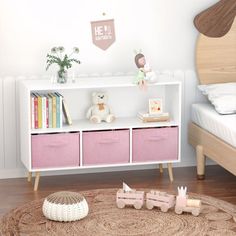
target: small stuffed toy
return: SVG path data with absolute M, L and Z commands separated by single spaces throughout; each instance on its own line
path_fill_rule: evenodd
M 99 123 L 102 121 L 108 122 L 109 123 L 115 120 L 115 116 L 111 113 L 111 111 L 109 107 L 106 103 L 107 103 L 108 97 L 106 93 L 102 92 L 96 92 L 92 93 L 92 101 L 93 105 L 88 109 L 86 117 L 91 121 L 95 123 Z

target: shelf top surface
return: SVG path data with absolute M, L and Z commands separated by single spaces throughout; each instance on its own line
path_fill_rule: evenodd
M 114 122 L 110 123 L 102 122 L 98 124 L 91 123 L 89 120 L 85 119 L 77 120 L 73 121 L 73 123 L 71 126 L 64 124 L 62 128 L 55 128 L 37 129 L 33 129 L 31 130 L 31 134 L 48 133 L 63 132 L 84 131 L 89 131 L 119 129 L 140 128 L 164 127 L 177 126 L 179 126 L 179 123 L 175 121 L 161 122 L 143 122 L 136 117 L 119 117 L 121 118 L 117 118 Z
M 70 82 L 63 84 L 53 83 L 49 80 L 41 79 L 42 80 L 35 79 L 23 80 L 19 81 L 28 89 L 32 91 L 47 90 L 66 90 L 71 89 L 92 88 L 96 88 L 129 87 L 133 87 L 137 86 L 137 85 L 133 83 L 134 77 L 135 76 L 114 76 L 110 77 L 95 77 L 77 78 L 74 83 Z M 152 83 L 148 84 L 148 86 L 169 85 L 178 85 L 182 82 L 178 81 L 171 81 L 167 76 L 169 75 L 161 75 L 163 76 L 156 80 L 158 81 L 156 83 Z

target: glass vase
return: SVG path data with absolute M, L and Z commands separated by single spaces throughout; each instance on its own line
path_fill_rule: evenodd
M 67 83 L 68 75 L 67 70 L 63 69 L 60 69 L 57 74 L 57 83 L 61 83 L 62 84 Z

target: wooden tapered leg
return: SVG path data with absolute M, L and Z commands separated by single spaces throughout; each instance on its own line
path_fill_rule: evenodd
M 163 164 L 159 164 L 159 168 L 161 175 L 163 172 Z
M 167 163 L 169 176 L 171 182 L 173 182 L 174 179 L 173 178 L 172 163 Z
M 28 179 L 27 177 L 28 182 L 31 182 L 32 178 L 32 172 L 28 172 Z
M 38 189 L 39 182 L 40 176 L 40 172 L 36 172 L 35 177 L 34 190 L 35 191 L 39 190 Z
M 202 180 L 205 179 L 205 159 L 206 159 L 203 153 L 203 147 L 201 145 L 197 145 L 196 147 L 196 151 L 197 165 L 197 178 L 198 180 Z

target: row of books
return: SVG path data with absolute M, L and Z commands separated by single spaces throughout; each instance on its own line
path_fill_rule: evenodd
M 65 120 L 70 126 L 72 123 L 67 106 L 63 97 L 60 93 L 56 92 L 50 93 L 45 93 L 43 94 L 35 92 L 36 93 L 31 93 L 31 127 L 32 129 L 47 128 L 61 128 L 63 123 L 63 115 L 64 113 Z
M 144 122 L 162 122 L 169 121 L 170 117 L 169 118 L 169 113 L 165 112 L 160 113 L 152 114 L 145 112 L 138 112 L 138 115 L 137 115 L 140 120 Z

